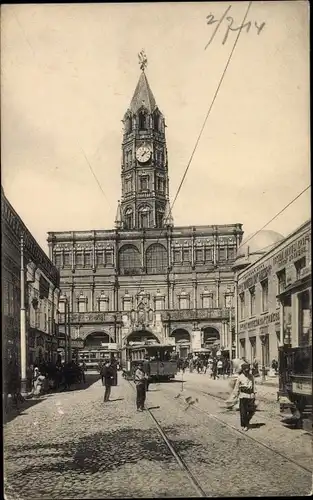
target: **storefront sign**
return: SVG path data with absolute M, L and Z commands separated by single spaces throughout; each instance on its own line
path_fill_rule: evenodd
M 254 273 L 247 278 L 243 283 L 239 284 L 238 288 L 240 292 L 248 288 L 250 288 L 259 282 L 260 282 L 265 279 L 271 274 L 272 270 L 272 266 L 270 265 L 262 265 L 254 271 Z
M 273 266 L 281 267 L 282 266 L 297 259 L 306 253 L 307 249 L 308 235 L 304 235 L 299 239 L 286 247 L 280 252 L 273 257 Z
M 246 330 L 260 326 L 266 325 L 270 323 L 279 321 L 280 317 L 279 312 L 280 311 L 269 314 L 260 316 L 260 317 L 245 322 L 240 324 L 240 331 Z

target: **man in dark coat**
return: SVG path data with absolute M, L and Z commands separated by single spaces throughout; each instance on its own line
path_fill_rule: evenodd
M 149 357 L 147 356 L 145 356 L 145 358 L 143 362 L 143 370 L 146 376 L 147 376 L 146 381 L 146 391 L 150 390 L 149 389 L 151 370 L 150 362 L 149 361 Z
M 113 384 L 114 376 L 114 372 L 112 368 L 110 360 L 109 362 L 108 360 L 102 370 L 102 379 L 104 383 L 105 387 L 104 402 L 108 402 L 110 397 L 111 392 L 111 388 Z

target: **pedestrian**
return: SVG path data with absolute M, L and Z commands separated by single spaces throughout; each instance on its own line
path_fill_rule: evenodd
M 146 384 L 147 376 L 144 371 L 143 367 L 143 363 L 139 363 L 135 372 L 135 376 L 134 379 L 136 386 L 136 401 L 137 411 L 143 411 L 146 398 Z
M 45 380 L 46 379 L 44 375 L 41 374 L 37 367 L 37 369 L 34 369 L 39 371 L 36 371 L 36 377 L 34 381 L 34 389 L 33 393 L 34 395 L 39 397 L 42 393 L 43 387 Z
M 192 373 L 194 369 L 194 362 L 192 358 L 190 358 L 189 363 L 189 372 Z
M 108 402 L 110 397 L 111 392 L 111 388 L 113 384 L 114 374 L 111 364 L 112 363 L 108 360 L 107 360 L 102 370 L 102 377 L 105 388 L 104 398 L 104 402 Z
M 217 359 L 215 358 L 213 359 L 212 368 L 212 376 L 214 380 L 218 377 L 217 372 Z
M 150 356 L 146 355 L 144 360 L 143 363 L 143 368 L 144 372 L 146 375 L 147 376 L 146 381 L 146 391 L 150 390 L 149 389 L 150 382 L 151 368 L 149 361 L 149 357 Z
M 223 363 L 222 359 L 218 359 L 217 364 L 217 374 L 218 378 L 223 375 Z
M 256 358 L 254 358 L 252 368 L 252 373 L 254 377 L 259 376 L 259 366 L 258 362 Z
M 241 372 L 238 377 L 236 383 L 234 390 L 234 397 L 239 397 L 240 420 L 241 426 L 244 431 L 248 430 L 250 421 L 252 417 L 255 412 L 255 387 L 254 376 L 250 372 L 250 366 L 248 363 L 244 363 L 241 368 Z

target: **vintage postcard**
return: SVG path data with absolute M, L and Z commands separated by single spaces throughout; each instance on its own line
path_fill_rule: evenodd
M 2 329 L 4 448 L 4 487 L 6 500 L 287 496 L 310 495 L 312 484 L 312 329 L 309 86 L 309 2 L 301 1 L 160 2 L 1 5 L 1 89 Z

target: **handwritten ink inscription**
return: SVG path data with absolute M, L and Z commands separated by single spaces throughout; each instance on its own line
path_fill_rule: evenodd
M 219 30 L 224 30 L 224 37 L 222 43 L 224 45 L 228 38 L 230 32 L 236 32 L 244 30 L 248 33 L 251 29 L 255 31 L 259 36 L 267 23 L 263 22 L 259 25 L 257 21 L 252 22 L 250 21 L 244 23 L 239 26 L 235 26 L 234 23 L 235 23 L 234 18 L 228 15 L 231 9 L 231 4 L 226 10 L 220 19 L 215 19 L 214 15 L 210 13 L 206 18 L 209 26 L 215 26 L 214 30 L 209 41 L 205 47 L 205 51 L 217 34 Z

